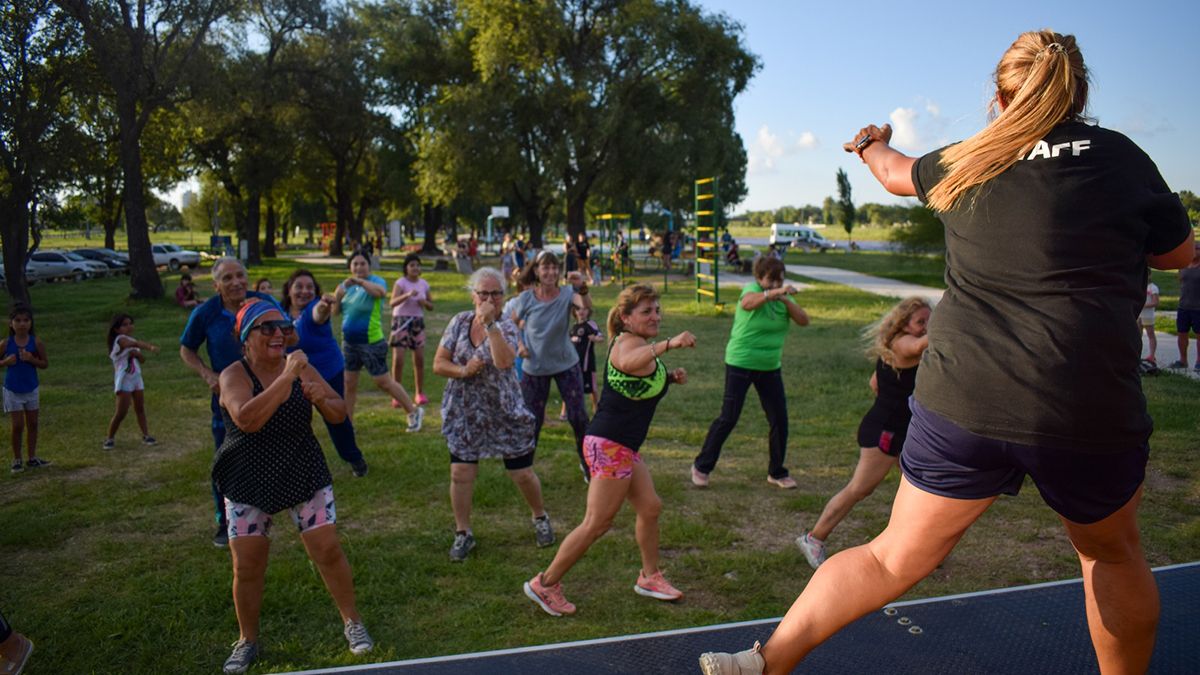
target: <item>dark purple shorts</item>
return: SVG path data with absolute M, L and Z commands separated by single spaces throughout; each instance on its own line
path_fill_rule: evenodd
M 1094 523 L 1108 517 L 1125 505 L 1143 482 L 1149 453 L 1148 442 L 1119 453 L 1100 454 L 1080 448 L 1031 446 L 992 439 L 974 434 L 924 408 L 914 399 L 909 399 L 913 414 L 900 462 L 902 472 L 913 485 L 929 493 L 956 499 L 984 499 L 1002 494 L 1017 495 L 1028 473 L 1043 499 L 1054 511 L 1071 521 L 1082 524 Z

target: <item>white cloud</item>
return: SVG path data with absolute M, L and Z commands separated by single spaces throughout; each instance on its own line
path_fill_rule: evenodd
M 910 151 L 926 151 L 938 146 L 946 144 L 945 136 L 949 121 L 941 116 L 940 107 L 936 102 L 926 99 L 918 98 L 918 106 L 910 107 L 899 107 L 892 111 L 889 117 L 893 130 L 892 144 L 899 148 Z
M 893 131 L 892 144 L 903 149 L 916 149 L 919 145 L 919 136 L 916 126 L 920 114 L 912 108 L 896 108 L 889 116 Z
M 819 139 L 810 131 L 805 131 L 799 134 L 789 131 L 786 140 L 770 130 L 769 126 L 763 125 L 759 129 L 757 134 L 748 151 L 748 173 L 753 174 L 773 173 L 776 169 L 778 160 L 819 146 Z

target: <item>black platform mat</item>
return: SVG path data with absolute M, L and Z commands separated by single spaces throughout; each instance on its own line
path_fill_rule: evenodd
M 973 674 L 1069 674 L 1098 672 L 1084 617 L 1082 582 L 1076 580 L 898 603 L 858 620 L 811 653 L 795 672 L 806 673 Z M 779 619 L 750 622 L 454 656 L 311 671 L 305 673 L 368 673 L 372 675 L 543 675 L 653 674 L 699 673 L 697 658 L 704 651 L 739 651 L 768 638 Z M 1200 562 L 1155 569 L 1163 610 L 1151 670 L 1152 674 L 1200 673 Z

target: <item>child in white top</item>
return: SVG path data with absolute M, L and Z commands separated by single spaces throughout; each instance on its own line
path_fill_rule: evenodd
M 142 351 L 159 352 L 158 346 L 133 338 L 134 321 L 132 316 L 122 313 L 113 317 L 108 334 L 109 354 L 114 366 L 114 390 L 116 398 L 116 409 L 108 427 L 107 436 L 101 448 L 108 450 L 115 448 L 115 436 L 132 403 L 145 445 L 155 445 L 156 441 L 149 433 L 144 404 L 144 385 L 140 363 L 146 359 Z
M 1159 303 L 1160 290 L 1154 282 L 1149 282 L 1146 289 L 1146 298 L 1144 307 L 1139 316 L 1139 325 L 1146 331 L 1149 353 L 1145 360 L 1156 364 L 1156 354 L 1157 342 L 1155 330 L 1155 309 Z

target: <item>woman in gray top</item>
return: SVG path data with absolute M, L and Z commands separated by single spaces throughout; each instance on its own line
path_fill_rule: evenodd
M 556 383 L 567 410 L 568 420 L 574 432 L 581 470 L 588 481 L 588 473 L 583 457 L 582 443 L 588 421 L 585 408 L 581 374 L 578 368 L 578 355 L 569 337 L 573 307 L 592 308 L 588 287 L 578 272 L 569 272 L 566 286 L 559 286 L 561 268 L 557 256 L 544 250 L 522 271 L 522 282 L 530 286 L 512 302 L 512 318 L 524 331 L 522 350 L 524 376 L 520 382 L 525 404 L 535 417 L 535 447 L 543 423 L 551 379 Z
M 475 545 L 470 523 L 473 488 L 480 458 L 501 457 L 507 470 L 531 509 L 536 543 L 544 547 L 555 542 L 554 534 L 543 505 L 540 481 L 532 469 L 535 421 L 525 404 L 513 371 L 517 341 L 517 327 L 509 318 L 499 315 L 506 282 L 495 268 L 484 267 L 473 273 L 468 283 L 475 309 L 459 313 L 451 319 L 436 352 L 433 369 L 436 374 L 449 378 L 442 397 L 443 433 L 450 451 L 451 473 L 451 499 L 456 525 L 456 536 L 450 552 L 451 562 L 461 562 Z

